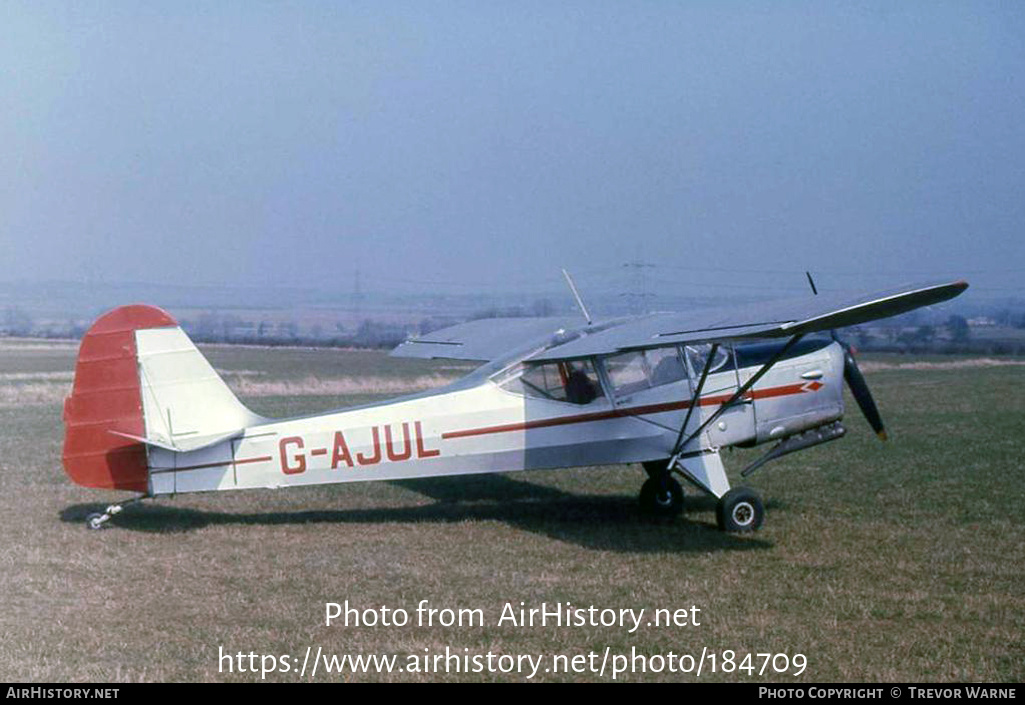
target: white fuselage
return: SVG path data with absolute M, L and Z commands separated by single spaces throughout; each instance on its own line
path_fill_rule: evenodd
M 262 423 L 248 427 L 237 437 L 195 451 L 181 452 L 153 446 L 147 451 L 152 496 L 201 491 L 276 487 L 651 461 L 669 457 L 676 442 L 701 374 L 680 350 L 687 376 L 668 383 L 622 394 L 613 387 L 601 357 L 591 361 L 602 383 L 602 395 L 584 405 L 516 393 L 499 382 L 518 361 L 481 371 L 452 386 L 423 395 L 310 417 Z M 731 407 L 693 441 L 688 449 L 750 445 L 778 439 L 837 420 L 842 416 L 843 352 L 838 344 L 821 341 L 777 362 L 745 396 L 744 402 Z M 765 356 L 780 344 L 739 345 L 726 365 L 708 375 L 697 407 L 689 418 L 687 432 L 692 432 L 760 368 Z

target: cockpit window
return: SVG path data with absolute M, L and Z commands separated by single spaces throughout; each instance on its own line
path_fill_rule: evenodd
M 514 393 L 583 405 L 602 397 L 604 393 L 593 365 L 589 360 L 540 364 L 527 364 L 517 367 L 502 379 L 496 380 L 500 387 Z
M 685 348 L 692 372 L 695 376 L 700 377 L 708 360 L 708 356 L 712 348 L 711 344 L 688 345 Z M 731 348 L 721 345 L 716 348 L 716 352 L 709 370 L 710 374 L 729 369 L 728 364 L 730 360 Z
M 605 358 L 605 368 L 613 388 L 618 397 L 646 389 L 686 379 L 686 370 L 682 363 L 677 349 L 673 347 L 652 349 L 615 355 Z
M 616 355 L 605 358 L 605 368 L 615 394 L 619 396 L 633 393 L 637 391 L 650 388 L 647 370 L 643 352 L 629 352 L 624 354 Z
M 651 386 L 658 386 L 686 379 L 687 373 L 678 349 L 674 348 L 658 348 L 647 350 L 645 354 L 651 370 Z

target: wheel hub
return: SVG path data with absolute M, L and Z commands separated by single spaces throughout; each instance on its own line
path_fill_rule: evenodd
M 755 512 L 754 507 L 748 502 L 740 502 L 733 508 L 732 515 L 735 522 L 740 526 L 747 526 L 754 520 Z

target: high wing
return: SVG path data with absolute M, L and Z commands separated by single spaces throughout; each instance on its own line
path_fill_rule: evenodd
M 518 318 L 492 318 L 475 320 L 442 329 L 418 338 L 412 338 L 402 343 L 392 351 L 391 356 L 427 359 L 438 358 L 486 362 L 505 356 L 536 341 L 540 345 L 561 331 L 579 328 L 582 324 L 579 316 L 569 317 Z
M 536 361 L 575 359 L 630 350 L 669 346 L 684 343 L 787 337 L 859 324 L 896 315 L 921 307 L 949 300 L 965 290 L 969 285 L 961 280 L 955 282 L 915 284 L 863 295 L 830 294 L 677 313 L 658 313 L 610 321 L 597 325 L 583 327 L 579 317 L 481 319 L 446 328 L 420 338 L 407 340 L 395 349 L 391 355 L 403 357 L 461 359 L 487 362 L 517 351 L 529 352 L 530 345 L 539 349 L 527 358 Z
M 536 361 L 580 358 L 623 351 L 668 346 L 684 343 L 726 341 L 743 339 L 788 337 L 859 324 L 900 314 L 921 307 L 949 300 L 964 291 L 968 285 L 966 281 L 908 285 L 884 291 L 852 297 L 848 294 L 821 295 L 684 313 L 660 313 L 638 319 L 546 349 L 529 358 Z

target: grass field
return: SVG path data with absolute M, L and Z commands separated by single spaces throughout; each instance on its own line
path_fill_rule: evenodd
M 866 372 L 892 436 L 888 445 L 878 442 L 855 412 L 847 418 L 848 438 L 771 463 L 750 480 L 767 502 L 767 525 L 755 536 L 726 536 L 715 530 L 714 503 L 691 493 L 685 518 L 665 524 L 641 519 L 635 499 L 644 474 L 634 466 L 179 497 L 130 508 L 101 533 L 85 530 L 83 516 L 120 495 L 75 488 L 61 471 L 61 399 L 70 384 L 75 345 L 0 340 L 0 494 L 3 540 L 0 552 L 0 678 L 17 681 L 254 680 L 253 674 L 218 673 L 218 651 L 302 656 L 308 646 L 329 653 L 421 654 L 442 651 L 507 654 L 639 653 L 780 652 L 808 657 L 802 676 L 702 673 L 701 680 L 779 681 L 1020 681 L 1025 679 L 1025 428 L 1024 367 L 1017 365 L 903 365 L 904 358 L 867 358 Z M 313 412 L 437 384 L 461 374 L 460 366 L 390 359 L 379 353 L 215 347 L 205 351 L 247 403 L 263 414 L 284 415 Z M 663 628 L 521 627 L 495 625 L 504 603 L 570 602 L 577 606 L 701 609 L 699 626 Z M 439 608 L 480 608 L 488 623 L 472 627 L 324 627 L 324 602 L 349 602 L 362 608 L 400 607 L 412 612 L 422 598 Z M 350 680 L 522 680 L 519 674 L 346 674 Z M 534 680 L 595 680 L 595 674 L 544 673 Z M 623 680 L 694 680 L 694 675 L 648 673 Z M 736 471 L 753 455 L 747 451 L 726 457 Z M 301 681 L 298 673 L 275 673 L 268 680 Z M 314 680 L 339 680 L 342 676 L 318 674 Z

